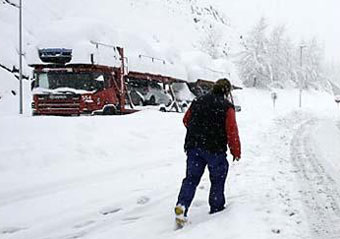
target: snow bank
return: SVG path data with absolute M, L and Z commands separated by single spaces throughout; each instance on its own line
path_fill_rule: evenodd
M 6 71 L 0 68 L 0 116 L 10 115 L 14 115 L 18 114 L 19 110 L 19 79 L 15 78 L 13 74 Z M 27 80 L 23 80 L 23 88 L 24 114 L 31 114 L 31 101 L 30 82 Z
M 0 70 L 0 81 L 2 86 L 0 89 L 0 115 L 10 114 L 13 113 L 18 112 L 19 107 L 18 96 L 18 91 L 19 87 L 18 80 L 15 78 L 13 74 L 9 73 L 8 72 L 1 69 Z

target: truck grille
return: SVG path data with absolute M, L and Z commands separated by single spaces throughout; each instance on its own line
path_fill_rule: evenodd
M 52 95 L 39 95 L 37 99 L 37 104 L 35 105 L 37 113 L 44 115 L 68 115 L 79 114 L 80 112 L 80 102 L 81 96 L 79 95 L 54 95 L 50 94 Z

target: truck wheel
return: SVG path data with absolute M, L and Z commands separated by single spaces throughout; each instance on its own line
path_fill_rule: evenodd
M 116 113 L 116 109 L 113 107 L 105 107 L 103 111 L 103 115 L 115 115 Z
M 150 105 L 156 105 L 156 100 L 155 96 L 151 96 L 149 102 Z
M 134 105 L 138 105 L 139 106 L 143 105 L 143 100 L 139 94 L 140 93 L 135 90 L 134 90 L 130 92 L 131 99 Z
M 138 98 L 137 103 L 134 105 L 143 106 L 143 100 L 140 98 Z
M 165 106 L 161 106 L 159 110 L 162 112 L 166 112 L 166 107 Z

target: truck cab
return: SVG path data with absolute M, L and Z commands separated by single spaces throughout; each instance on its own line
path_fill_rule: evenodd
M 31 65 L 34 69 L 33 73 L 34 79 L 32 86 L 33 100 L 32 105 L 33 115 L 65 115 L 102 114 L 106 115 L 113 114 L 124 113 L 125 97 L 121 97 L 124 95 L 124 81 L 122 67 L 115 67 L 93 64 L 71 64 L 67 63 L 71 58 L 69 49 L 44 49 L 39 51 L 40 59 L 47 64 L 39 64 Z

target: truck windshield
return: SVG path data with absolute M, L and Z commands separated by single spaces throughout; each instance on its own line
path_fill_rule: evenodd
M 38 73 L 36 79 L 34 88 L 41 88 L 48 89 L 69 88 L 80 90 L 92 91 L 96 90 L 100 90 L 104 88 L 104 77 L 102 73 L 88 72 L 77 73 L 71 72 L 49 72 L 47 73 Z

